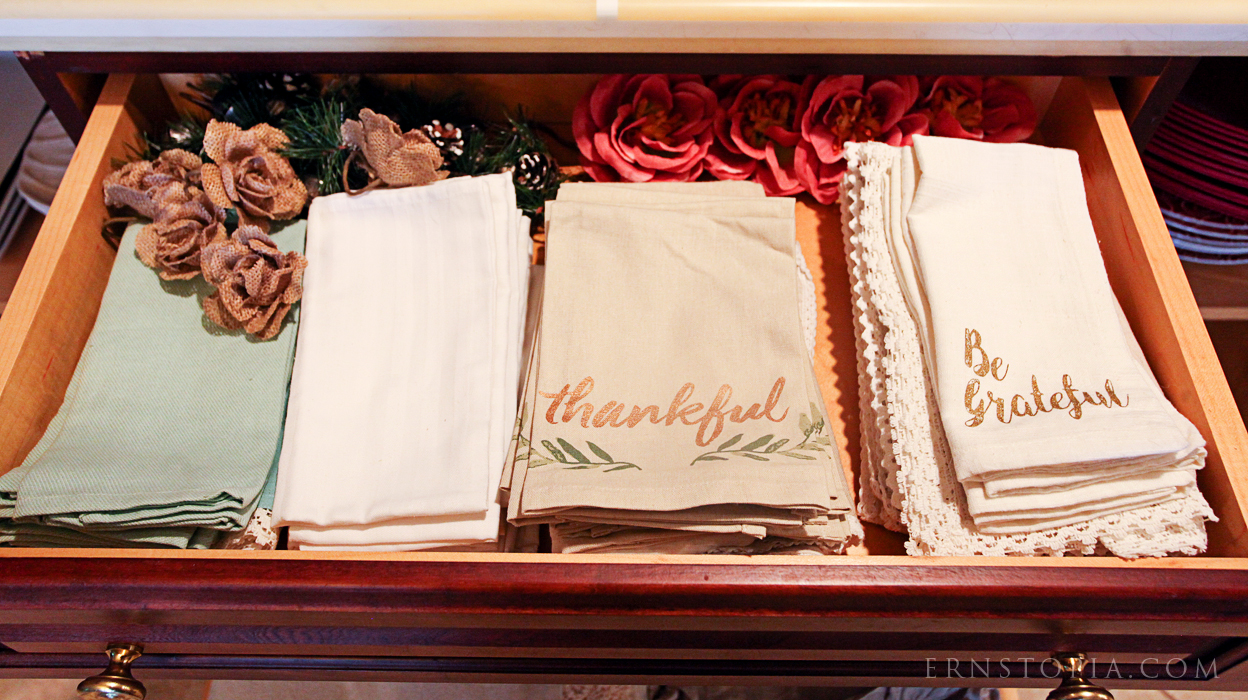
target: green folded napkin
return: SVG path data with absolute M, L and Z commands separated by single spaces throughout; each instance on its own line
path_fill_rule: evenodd
M 163 281 L 135 257 L 134 239 L 143 224 L 134 224 L 123 237 L 95 325 L 58 412 L 41 439 L 20 467 L 0 476 L 0 543 L 43 546 L 210 546 L 218 531 L 236 530 L 246 524 L 276 463 L 295 343 L 297 308 L 276 338 L 264 342 L 213 325 L 202 315 L 201 302 L 214 289 L 203 280 Z M 306 223 L 299 221 L 274 230 L 271 237 L 282 251 L 303 251 Z
M 101 534 L 117 534 L 117 537 L 100 536 L 95 533 L 38 524 L 14 523 L 0 529 L 0 544 L 27 547 L 127 547 L 131 548 L 154 547 L 189 549 L 203 549 L 211 547 L 217 540 L 220 531 L 204 528 L 137 528 Z

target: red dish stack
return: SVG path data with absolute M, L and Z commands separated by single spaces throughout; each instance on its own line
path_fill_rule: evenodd
M 1143 154 L 1143 161 L 1180 258 L 1188 261 L 1210 264 L 1248 264 L 1248 129 L 1230 123 L 1194 106 L 1178 101 L 1173 105 Z

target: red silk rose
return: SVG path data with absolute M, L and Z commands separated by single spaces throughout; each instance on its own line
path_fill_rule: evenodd
M 997 78 L 985 79 L 973 76 L 943 76 L 935 79 L 926 91 L 918 111 L 928 116 L 933 135 L 997 142 L 1016 142 L 1027 138 L 1034 132 L 1038 119 L 1034 106 L 1023 89 Z
M 715 116 L 715 143 L 706 156 L 707 169 L 720 180 L 736 180 L 751 179 L 761 184 L 768 195 L 788 195 L 803 190 L 794 169 L 794 153 L 801 139 L 799 122 L 803 88 L 798 84 L 775 75 L 746 78 L 723 75 L 716 85 L 722 85 L 725 92 Z
M 914 76 L 895 76 L 868 79 L 861 75 L 827 76 L 810 90 L 804 104 L 800 123 L 802 140 L 795 154 L 796 173 L 801 183 L 820 203 L 829 204 L 836 201 L 840 183 L 847 169 L 844 157 L 844 143 L 849 142 L 879 141 L 895 146 L 910 145 L 913 135 L 928 133 L 927 118 L 920 114 L 906 114 L 918 98 L 920 85 Z
M 579 102 L 573 114 L 573 131 L 581 156 L 581 163 L 595 181 L 692 181 L 702 174 L 705 157 L 713 139 L 711 128 L 717 104 L 716 95 L 695 75 L 644 75 L 612 75 L 604 77 Z

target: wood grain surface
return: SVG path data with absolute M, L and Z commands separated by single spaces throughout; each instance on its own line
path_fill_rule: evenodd
M 106 215 L 100 184 L 115 160 L 123 158 L 134 143 L 139 129 L 125 105 L 136 81 L 131 76 L 117 75 L 108 82 L 98 102 L 0 320 L 0 416 L 0 474 L 17 466 L 37 441 L 59 406 L 94 322 L 115 254 L 100 234 Z
M 1172 403 L 1195 424 L 1205 438 L 1209 454 L 1206 468 L 1199 472 L 1199 486 L 1220 519 L 1209 526 L 1211 552 L 1226 556 L 1248 556 L 1248 436 L 1146 176 L 1130 131 L 1107 79 L 1069 78 L 1063 81 L 1041 129 L 1048 144 L 1078 150 L 1090 209 L 1111 285 L 1161 386 Z

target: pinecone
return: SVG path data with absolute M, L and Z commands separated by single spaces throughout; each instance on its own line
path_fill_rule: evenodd
M 422 130 L 441 151 L 445 159 L 451 156 L 463 155 L 464 139 L 462 130 L 451 123 L 442 124 L 439 120 L 433 120 L 430 124 L 423 126 Z
M 521 156 L 517 164 L 515 178 L 517 183 L 531 189 L 540 189 L 546 182 L 553 169 L 553 162 L 549 155 L 539 152 L 532 152 Z
M 170 142 L 180 147 L 190 145 L 195 139 L 195 135 L 189 127 L 185 124 L 176 124 L 170 126 L 168 130 L 168 138 Z

